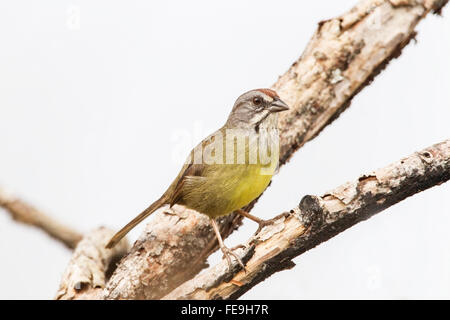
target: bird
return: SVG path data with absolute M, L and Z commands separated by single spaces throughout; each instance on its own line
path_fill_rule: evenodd
M 231 257 L 235 258 L 240 265 L 245 269 L 244 265 L 238 255 L 225 245 L 219 230 L 216 218 L 235 212 L 258 223 L 259 227 L 257 232 L 266 225 L 273 223 L 274 219 L 264 220 L 248 213 L 242 208 L 261 195 L 270 182 L 278 166 L 279 150 L 278 113 L 289 109 L 288 105 L 282 101 L 278 94 L 272 89 L 263 88 L 248 91 L 238 97 L 224 125 L 197 145 L 190 153 L 178 175 L 160 198 L 155 201 L 114 235 L 105 247 L 112 248 L 133 228 L 156 210 L 164 206 L 182 205 L 208 216 L 223 255 L 231 269 Z

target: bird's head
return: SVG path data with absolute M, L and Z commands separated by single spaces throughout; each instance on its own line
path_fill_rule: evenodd
M 256 89 L 247 92 L 238 97 L 228 118 L 226 125 L 228 127 L 249 129 L 250 128 L 256 128 L 256 129 L 266 121 L 273 121 L 274 117 L 271 116 L 289 109 L 287 105 L 282 101 L 274 90 L 268 89 Z

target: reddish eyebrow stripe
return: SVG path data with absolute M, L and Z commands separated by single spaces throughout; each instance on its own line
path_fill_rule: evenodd
M 273 90 L 269 89 L 257 89 L 257 91 L 259 91 L 265 94 L 273 99 L 278 98 L 279 98 L 278 94 Z

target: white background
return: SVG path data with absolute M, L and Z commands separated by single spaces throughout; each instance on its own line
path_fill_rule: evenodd
M 159 1 L 11 1 L 0 1 L 0 184 L 67 224 L 83 232 L 103 224 L 118 229 L 160 195 L 176 175 L 180 167 L 176 160 L 185 151 L 181 143 L 193 144 L 223 124 L 237 95 L 250 89 L 270 86 L 301 53 L 319 21 L 341 14 L 355 4 L 357 0 L 283 1 Z M 316 138 L 295 154 L 289 164 L 284 166 L 254 210 L 253 214 L 267 218 L 294 207 L 304 194 L 319 194 L 416 151 L 450 137 L 450 13 L 447 7 L 442 18 L 432 15 L 419 24 L 417 44 L 412 43 L 374 82 L 354 99 L 350 108 Z M 295 259 L 297 266 L 292 270 L 276 274 L 243 296 L 248 299 L 371 298 L 450 298 L 450 187 L 448 183 L 414 196 L 362 223 Z M 52 298 L 72 252 L 38 230 L 12 222 L 8 214 L 0 210 L 0 298 Z M 247 222 L 225 242 L 229 247 L 245 240 L 257 229 L 252 221 Z M 134 241 L 143 228 L 143 223 L 128 238 Z M 209 261 L 217 261 L 221 257 L 217 252 Z

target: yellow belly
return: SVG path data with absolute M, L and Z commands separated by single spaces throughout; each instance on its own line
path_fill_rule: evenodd
M 231 198 L 234 200 L 230 203 L 229 212 L 231 212 L 241 208 L 248 204 L 260 195 L 266 188 L 271 181 L 272 175 L 261 174 L 261 166 L 255 165 L 248 169 L 246 173 L 239 181 L 235 188 L 231 193 Z
M 223 150 L 230 147 L 235 156 L 235 161 L 231 165 L 226 161 L 225 152 L 222 164 L 217 163 L 208 165 L 202 168 L 201 175 L 194 177 L 188 177 L 183 187 L 182 194 L 177 202 L 213 218 L 228 214 L 247 205 L 261 194 L 269 184 L 278 164 L 279 152 L 278 145 L 271 146 L 270 153 L 269 162 L 260 159 L 259 146 L 259 141 L 254 139 L 249 140 L 250 146 L 246 145 L 245 149 L 245 163 L 238 163 L 236 149 L 233 144 L 225 146 L 225 138 Z M 257 150 L 257 161 L 254 162 L 250 161 L 252 153 L 248 150 Z M 274 138 L 266 135 L 269 142 Z M 278 132 L 271 133 L 278 137 Z
M 210 170 L 205 179 L 201 179 L 189 188 L 189 192 L 185 193 L 182 199 L 179 203 L 185 205 L 190 208 L 205 214 L 213 218 L 228 214 L 243 207 L 259 196 L 266 188 L 271 180 L 274 170 L 268 170 L 264 166 L 256 165 L 227 165 L 211 166 Z

